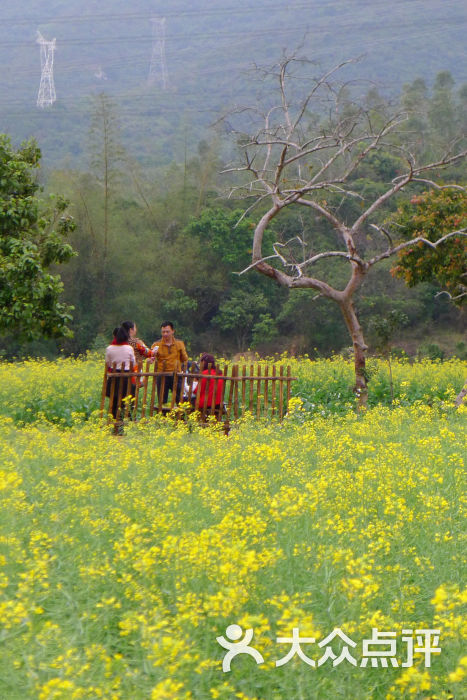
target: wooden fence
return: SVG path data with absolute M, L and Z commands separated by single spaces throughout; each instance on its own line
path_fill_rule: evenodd
M 258 418 L 262 417 L 273 418 L 281 421 L 286 413 L 291 394 L 291 383 L 297 378 L 291 376 L 291 366 L 269 364 L 225 365 L 216 376 L 189 372 L 184 365 L 181 372 L 156 372 L 147 361 L 145 367 L 136 372 L 117 370 L 115 363 L 111 370 L 105 367 L 100 408 L 102 416 L 107 415 L 109 421 L 120 423 L 126 419 L 137 420 L 158 414 L 167 414 L 171 412 L 176 416 L 181 417 L 194 410 L 199 411 L 201 420 L 206 420 L 209 415 L 226 424 L 244 415 L 247 411 Z M 169 402 L 163 404 L 164 392 L 166 384 L 174 388 Z M 196 391 L 196 382 L 204 382 L 204 403 L 200 405 L 200 392 Z M 208 393 L 213 397 L 208 406 Z

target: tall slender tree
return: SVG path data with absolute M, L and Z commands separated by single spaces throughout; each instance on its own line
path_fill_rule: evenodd
M 93 111 L 90 130 L 91 169 L 101 194 L 102 210 L 101 224 L 94 224 L 94 230 L 101 230 L 100 245 L 96 252 L 100 262 L 99 281 L 99 294 L 100 322 L 102 322 L 106 300 L 108 294 L 109 260 L 109 250 L 112 238 L 111 225 L 111 204 L 115 194 L 116 187 L 121 177 L 122 169 L 123 149 L 120 143 L 119 134 L 119 126 L 115 102 L 106 93 L 100 93 L 93 99 Z

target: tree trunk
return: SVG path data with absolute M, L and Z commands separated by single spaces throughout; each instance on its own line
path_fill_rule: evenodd
M 352 301 L 345 301 L 340 304 L 346 325 L 352 338 L 354 355 L 355 379 L 355 384 L 353 390 L 358 400 L 359 407 L 366 405 L 368 400 L 367 378 L 366 367 L 366 354 L 367 346 L 364 340 L 364 336 L 355 311 Z

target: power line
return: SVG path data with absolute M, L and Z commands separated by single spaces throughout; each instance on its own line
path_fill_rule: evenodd
M 77 62 L 61 64 L 58 72 L 63 73 L 81 70 L 86 67 L 90 70 L 95 68 L 95 61 L 88 60 L 84 62 Z M 424 30 L 410 33 L 405 33 L 404 36 L 399 36 L 399 40 L 403 40 L 420 38 L 425 36 L 440 33 L 440 26 L 434 27 L 432 23 L 427 22 L 430 27 Z M 295 28 L 263 32 L 258 32 L 242 33 L 243 37 L 249 36 L 256 37 L 265 34 L 269 35 L 275 33 L 295 32 L 297 28 Z M 391 35 L 384 38 L 380 38 L 376 39 L 372 42 L 366 43 L 363 49 L 366 50 L 386 42 L 394 42 L 395 38 Z M 123 59 L 117 62 L 108 62 L 104 64 L 107 69 L 124 67 L 128 65 L 128 59 Z M 35 69 L 17 69 L 14 74 L 29 75 L 36 75 Z M 145 62 L 146 53 L 140 52 L 140 58 L 135 61 L 133 53 L 131 64 L 136 65 L 138 61 Z M 166 56 L 171 57 L 180 55 L 180 50 L 167 51 Z M 346 43 L 350 45 L 354 42 L 350 38 Z M 326 55 L 322 49 L 318 56 Z M 237 34 L 229 34 L 230 38 L 234 38 Z M 458 20 L 455 25 L 460 26 Z M 416 27 L 420 27 L 420 23 L 417 23 Z M 231 46 L 238 46 L 236 42 Z M 342 43 L 339 45 L 342 50 Z M 115 38 L 109 41 L 115 41 Z
M 188 17 L 192 16 L 203 17 L 222 15 L 241 15 L 262 12 L 266 10 L 270 12 L 280 10 L 285 13 L 294 10 L 303 10 L 312 9 L 309 1 L 296 3 L 291 2 L 270 4 L 256 5 L 248 7 L 236 5 L 228 7 L 215 7 L 200 9 L 164 10 L 164 17 Z M 26 17 L 22 16 L 2 18 L 2 24 L 12 23 L 17 25 L 26 24 L 50 23 L 87 22 L 131 20 L 146 20 L 150 17 L 148 13 L 95 13 L 91 14 L 68 15 L 48 17 Z M 396 6 L 407 7 L 407 0 L 393 0 L 389 6 L 386 0 L 369 0 L 365 3 L 361 0 L 358 9 L 381 7 L 388 8 L 392 14 Z M 444 15 L 447 8 L 456 6 L 465 7 L 463 0 L 451 0 L 451 2 L 444 0 L 442 7 Z M 334 6 L 342 11 L 342 2 L 321 0 L 320 6 L 328 9 Z M 411 6 L 418 5 L 426 9 L 427 0 L 411 0 Z M 349 15 L 355 15 L 356 9 L 354 5 L 349 11 Z
M 170 41 L 193 39 L 199 38 L 205 40 L 213 38 L 232 38 L 236 37 L 249 38 L 259 38 L 265 36 L 303 33 L 304 26 L 299 27 L 295 25 L 290 27 L 270 28 L 264 30 L 220 32 L 191 32 L 187 34 L 177 34 L 169 35 Z M 86 39 L 82 38 L 72 39 L 63 38 L 58 41 L 60 46 L 102 45 L 106 44 L 132 42 L 153 42 L 155 38 L 151 35 L 128 35 L 104 38 Z M 437 33 L 442 29 L 453 25 L 461 31 L 462 26 L 467 23 L 467 17 L 462 16 L 434 21 L 428 18 L 423 22 L 417 20 L 405 25 L 405 30 L 414 27 L 419 27 L 424 24 L 431 26 L 430 33 Z M 392 29 L 400 29 L 400 22 L 386 23 L 382 27 L 381 22 L 377 21 L 372 23 L 365 23 L 353 22 L 330 27 L 335 33 L 337 29 L 345 32 L 357 28 L 370 32 L 377 30 L 387 32 Z M 23 46 L 30 47 L 32 42 L 26 41 L 22 42 L 0 41 L 0 47 L 10 48 Z M 323 31 L 323 27 L 306 31 L 309 35 Z M 398 39 L 407 36 L 400 31 Z M 389 38 L 394 41 L 394 35 Z
M 438 34 L 442 30 L 443 26 L 449 26 L 454 20 L 445 20 L 438 21 L 435 26 L 431 23 L 427 21 L 424 23 L 430 27 L 421 31 L 405 33 L 404 36 L 399 35 L 398 39 L 403 40 L 420 38 L 429 35 Z M 250 37 L 256 37 L 266 34 L 268 35 L 296 31 L 296 27 L 290 28 L 272 30 L 245 32 L 240 34 L 246 41 Z M 82 71 L 83 67 L 91 69 L 87 61 L 86 63 L 80 63 L 66 64 L 60 68 L 59 73 L 62 74 L 71 73 L 75 71 Z M 221 72 L 225 69 L 216 64 L 203 69 L 197 69 L 197 75 L 211 75 L 217 72 Z M 394 42 L 394 36 L 388 36 L 381 39 L 376 39 L 372 42 L 366 44 L 364 49 L 368 50 L 375 46 L 377 47 L 386 42 Z M 125 59 L 120 61 L 107 63 L 105 66 L 106 70 L 115 69 L 128 66 L 128 61 Z M 7 99 L 2 101 L 4 107 L 24 104 L 24 101 L 12 101 Z M 141 53 L 141 57 L 136 61 L 132 59 L 132 66 L 146 64 L 146 60 Z M 177 91 L 177 97 L 192 96 L 193 92 Z M 322 50 L 315 56 L 321 60 L 328 52 Z M 239 34 L 235 32 L 231 32 L 223 34 L 233 39 Z M 127 92 L 123 93 L 117 93 L 118 96 L 126 96 L 131 97 L 130 93 Z M 168 52 L 168 56 L 179 55 L 179 51 Z M 19 71 L 24 75 L 32 75 L 33 71 Z M 207 37 L 207 33 L 198 33 L 193 36 Z M 354 23 L 340 26 L 343 29 L 353 26 Z M 420 28 L 420 22 L 412 23 L 412 29 L 415 25 Z M 456 26 L 462 25 L 463 22 L 456 21 Z M 349 39 L 347 43 L 351 44 L 353 39 Z M 233 44 L 238 47 L 238 41 Z M 177 35 L 176 36 L 184 37 L 187 35 Z M 242 69 L 240 65 L 237 70 Z M 389 26 L 385 24 L 385 29 Z M 248 67 L 245 64 L 243 68 Z M 215 36 L 219 36 L 218 32 Z M 342 50 L 342 43 L 340 47 Z

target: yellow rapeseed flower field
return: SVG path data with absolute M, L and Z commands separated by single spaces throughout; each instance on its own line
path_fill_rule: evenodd
M 7 699 L 69 700 L 102 698 L 106 700 L 283 700 L 461 698 L 467 674 L 465 649 L 461 648 L 467 632 L 465 573 L 465 499 L 466 409 L 454 410 L 452 398 L 464 379 L 465 362 L 394 364 L 396 398 L 393 407 L 374 400 L 363 414 L 355 414 L 347 391 L 352 367 L 343 361 L 293 361 L 298 380 L 288 416 L 282 424 L 257 421 L 247 415 L 226 436 L 215 428 L 157 418 L 127 426 L 124 437 L 115 437 L 95 416 L 102 372 L 100 357 L 86 359 L 1 365 L 0 447 L 3 459 L 0 468 L 0 697 Z M 373 361 L 373 383 L 384 386 L 384 366 Z M 332 402 L 319 400 L 326 392 L 333 395 Z

